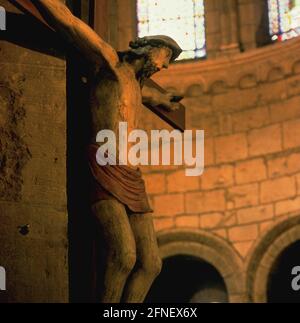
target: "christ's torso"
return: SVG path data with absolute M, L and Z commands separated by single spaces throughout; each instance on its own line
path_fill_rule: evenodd
M 105 129 L 114 131 L 118 139 L 119 122 L 127 122 L 129 132 L 137 128 L 142 107 L 142 97 L 140 84 L 136 78 L 135 74 L 131 66 L 126 63 L 120 63 L 114 71 L 101 69 L 94 80 L 91 91 L 90 100 L 91 112 L 92 118 L 93 136 L 92 140 L 94 143 L 98 132 Z

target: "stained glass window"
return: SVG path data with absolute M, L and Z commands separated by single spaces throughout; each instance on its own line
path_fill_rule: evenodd
M 269 6 L 270 33 L 273 40 L 283 41 L 300 35 L 300 0 L 268 0 Z
M 205 42 L 205 29 L 204 6 L 204 0 L 137 0 L 138 26 L 138 35 L 141 37 L 158 34 L 163 34 L 171 37 L 178 42 L 184 51 L 183 52 L 178 59 L 191 59 L 204 57 L 206 55 Z

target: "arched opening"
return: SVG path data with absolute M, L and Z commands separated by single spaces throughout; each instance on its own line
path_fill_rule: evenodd
M 167 302 L 180 303 L 228 303 L 228 292 L 224 280 L 216 268 L 207 262 L 195 257 L 186 255 L 176 255 L 165 259 L 162 271 L 161 273 L 154 283 L 146 299 L 146 303 L 169 303 Z
M 173 230 L 163 231 L 158 234 L 158 243 L 162 259 L 164 259 L 164 265 L 161 274 L 157 278 L 148 294 L 145 302 L 186 302 L 197 303 L 206 302 L 243 302 L 247 299 L 246 286 L 242 269 L 242 263 L 240 258 L 233 248 L 224 240 L 210 233 L 201 230 L 183 229 L 171 229 Z
M 267 301 L 270 303 L 300 303 L 300 291 L 293 290 L 292 284 L 292 280 L 296 277 L 292 275 L 292 271 L 295 267 L 300 265 L 299 257 L 300 251 L 300 239 L 294 243 L 281 252 L 271 269 L 268 279 L 267 296 Z
M 294 216 L 279 223 L 265 234 L 256 244 L 247 261 L 247 289 L 251 300 L 256 303 L 261 303 L 294 302 L 292 301 L 300 302 L 300 292 L 293 290 L 292 282 L 294 278 L 299 279 L 292 272 L 293 268 L 300 266 L 299 258 L 300 244 L 300 216 Z M 298 289 L 299 280 L 296 280 L 297 288 L 293 289 Z

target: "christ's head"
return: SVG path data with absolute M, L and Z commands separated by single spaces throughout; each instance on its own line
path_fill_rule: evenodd
M 155 73 L 163 69 L 164 68 L 168 68 L 169 64 L 172 62 L 181 54 L 182 50 L 178 44 L 170 37 L 161 35 L 155 36 L 147 36 L 142 38 L 138 38 L 134 41 L 130 43 L 131 50 L 128 53 L 132 55 L 135 60 L 139 60 L 141 63 L 138 69 L 138 74 L 141 79 L 149 78 Z

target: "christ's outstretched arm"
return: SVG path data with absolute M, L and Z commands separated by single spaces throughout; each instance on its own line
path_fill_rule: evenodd
M 179 103 L 173 101 L 174 97 L 173 93 L 168 92 L 162 93 L 164 92 L 160 91 L 152 86 L 148 85 L 146 82 L 142 90 L 142 96 L 143 104 L 145 105 L 149 105 L 154 107 L 159 106 L 163 107 L 165 110 L 170 111 L 174 111 L 178 109 L 179 109 Z
M 79 50 L 90 61 L 96 64 L 100 65 L 104 63 L 108 64 L 113 70 L 119 61 L 118 55 L 114 49 L 102 39 L 100 38 L 98 34 L 82 21 L 73 15 L 67 7 L 63 3 L 58 0 L 32 0 L 33 3 L 50 26 L 54 28 L 58 32 Z

